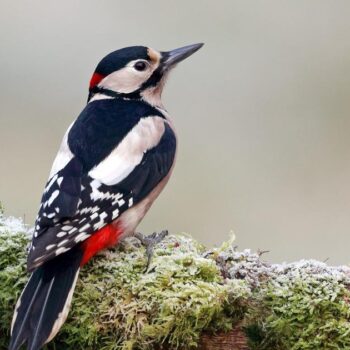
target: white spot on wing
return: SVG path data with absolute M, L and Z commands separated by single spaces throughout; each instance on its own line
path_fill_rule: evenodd
M 90 229 L 90 224 L 86 224 L 80 228 L 79 231 L 80 232 L 87 230 L 89 227 Z
M 59 190 L 55 190 L 51 195 L 48 201 L 47 202 L 49 206 L 53 203 L 53 201 L 57 198 L 59 194 Z
M 90 194 L 90 198 L 94 201 L 110 199 L 113 199 L 112 204 L 112 205 L 116 203 L 122 196 L 122 194 L 120 193 L 115 194 L 108 192 L 110 191 L 105 192 L 99 191 L 97 188 L 93 188 L 91 193 Z
M 58 248 L 55 252 L 56 256 L 65 252 L 69 251 L 69 248 L 62 247 Z
M 57 246 L 59 247 L 66 244 L 66 243 L 70 240 L 66 239 L 64 240 L 60 242 L 59 242 Z
M 93 207 L 86 207 L 79 210 L 79 212 L 81 215 L 84 214 L 90 213 L 94 213 L 99 210 L 99 207 L 97 206 Z
M 101 228 L 102 228 L 103 224 L 104 226 L 103 222 L 99 222 L 95 224 L 93 228 L 95 229 L 93 230 L 97 230 Z
M 93 220 L 98 217 L 98 213 L 95 212 L 95 213 L 90 216 L 90 220 Z
M 81 233 L 75 237 L 74 241 L 77 242 L 83 241 L 91 236 L 85 232 L 83 232 Z
M 47 185 L 45 189 L 45 192 L 47 192 L 50 188 L 52 185 L 56 180 L 58 176 L 57 174 L 53 176 Z
M 59 238 L 63 237 L 68 234 L 66 233 L 68 232 L 61 232 L 63 231 L 59 232 L 56 236 Z

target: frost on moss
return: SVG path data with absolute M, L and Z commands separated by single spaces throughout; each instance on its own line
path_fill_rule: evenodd
M 168 237 L 156 247 L 151 265 L 146 273 L 144 272 L 146 260 L 145 249 L 139 245 L 137 240 L 131 238 L 115 250 L 107 252 L 97 257 L 89 264 L 82 269 L 75 293 L 69 318 L 57 337 L 47 348 L 66 349 L 152 349 L 157 345 L 167 343 L 171 348 L 190 347 L 196 345 L 203 330 L 214 331 L 218 329 L 230 329 L 235 318 L 242 316 L 249 294 L 249 290 L 244 281 L 236 280 L 225 283 L 214 260 L 203 257 L 203 248 L 190 237 L 181 235 Z M 1 278 L 0 303 L 1 331 L 7 335 L 1 337 L 1 349 L 5 349 L 8 339 L 9 327 L 15 301 L 26 280 L 25 265 L 25 249 L 28 239 L 24 232 L 9 232 L 4 230 L 0 232 L 0 244 L 2 248 L 0 259 Z
M 168 343 L 174 348 L 197 344 L 202 329 L 229 328 L 231 324 L 231 316 L 226 312 L 228 301 L 234 298 L 238 309 L 249 292 L 241 280 L 235 283 L 225 284 L 214 261 L 202 257 L 202 248 L 193 240 L 184 236 L 170 236 L 157 245 L 149 271 L 144 273 L 146 257 L 144 248 L 131 239 L 115 250 L 108 252 L 97 258 L 82 271 L 76 292 L 77 297 L 74 299 L 70 319 L 57 340 L 75 346 L 71 348 L 86 348 L 86 344 L 95 349 L 149 349 L 153 349 L 155 344 Z
M 287 349 L 294 350 L 309 350 L 350 349 L 350 269 L 343 267 L 335 268 L 316 261 L 300 261 L 302 262 L 285 265 L 275 265 L 271 267 L 272 277 L 261 290 L 257 292 L 255 299 L 259 303 L 250 309 L 246 316 L 247 332 L 251 337 L 251 349 L 264 350 L 272 349 L 281 350 Z
M 315 261 L 302 261 L 294 264 L 270 265 L 262 261 L 260 255 L 247 250 L 240 252 L 234 249 L 232 239 L 218 248 L 207 251 L 193 239 L 184 235 L 169 236 L 157 246 L 149 271 L 144 272 L 146 260 L 144 248 L 135 239 L 130 238 L 114 250 L 103 253 L 82 269 L 68 320 L 54 341 L 48 345 L 48 349 L 86 350 L 149 349 L 159 348 L 164 344 L 167 349 L 186 349 L 196 346 L 202 332 L 226 331 L 238 323 L 244 327 L 251 350 L 265 350 L 350 349 L 350 294 L 348 288 L 350 281 L 350 270 L 345 267 L 331 267 Z M 25 268 L 25 250 L 28 240 L 28 231 L 19 220 L 0 217 L 0 350 L 6 349 L 14 304 L 27 279 Z
M 16 301 L 27 280 L 25 269 L 26 255 L 26 246 L 29 240 L 29 236 L 28 231 L 21 220 L 12 217 L 8 218 L 3 217 L 2 208 L 0 205 L 0 350 L 7 349 L 8 341 L 7 337 L 9 330 L 9 326 L 12 318 L 13 308 Z

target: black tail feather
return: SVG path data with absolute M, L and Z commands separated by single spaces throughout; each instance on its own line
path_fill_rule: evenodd
M 76 248 L 46 263 L 34 271 L 23 292 L 17 304 L 13 324 L 11 341 L 9 346 L 9 350 L 18 350 L 27 341 L 27 350 L 39 350 L 55 333 L 58 330 L 57 321 L 62 315 L 62 311 L 68 306 L 67 299 L 75 286 L 76 277 L 78 272 L 82 255 L 82 251 Z

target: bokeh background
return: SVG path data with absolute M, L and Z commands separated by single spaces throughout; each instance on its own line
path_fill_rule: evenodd
M 202 41 L 206 44 L 200 51 L 177 67 L 170 78 L 164 93 L 164 103 L 176 123 L 180 144 L 177 164 L 172 180 L 141 225 L 140 230 L 146 233 L 167 228 L 172 232 L 188 232 L 207 245 L 218 245 L 234 230 L 240 248 L 271 250 L 265 259 L 276 262 L 307 258 L 327 259 L 334 264 L 350 262 L 350 6 L 349 0 L 269 1 L 209 1 L 205 0 L 149 1 L 2 1 L 0 5 L 0 69 L 1 83 L 0 106 L 0 197 L 9 215 L 24 216 L 27 223 L 33 223 L 43 188 L 63 133 L 85 104 L 89 79 L 98 61 L 106 54 L 120 47 L 141 44 L 164 50 Z

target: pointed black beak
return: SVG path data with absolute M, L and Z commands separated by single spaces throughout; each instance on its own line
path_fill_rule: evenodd
M 188 57 L 200 49 L 204 44 L 203 43 L 199 43 L 197 44 L 189 45 L 166 52 L 161 52 L 162 56 L 162 65 L 164 70 L 167 70 Z

